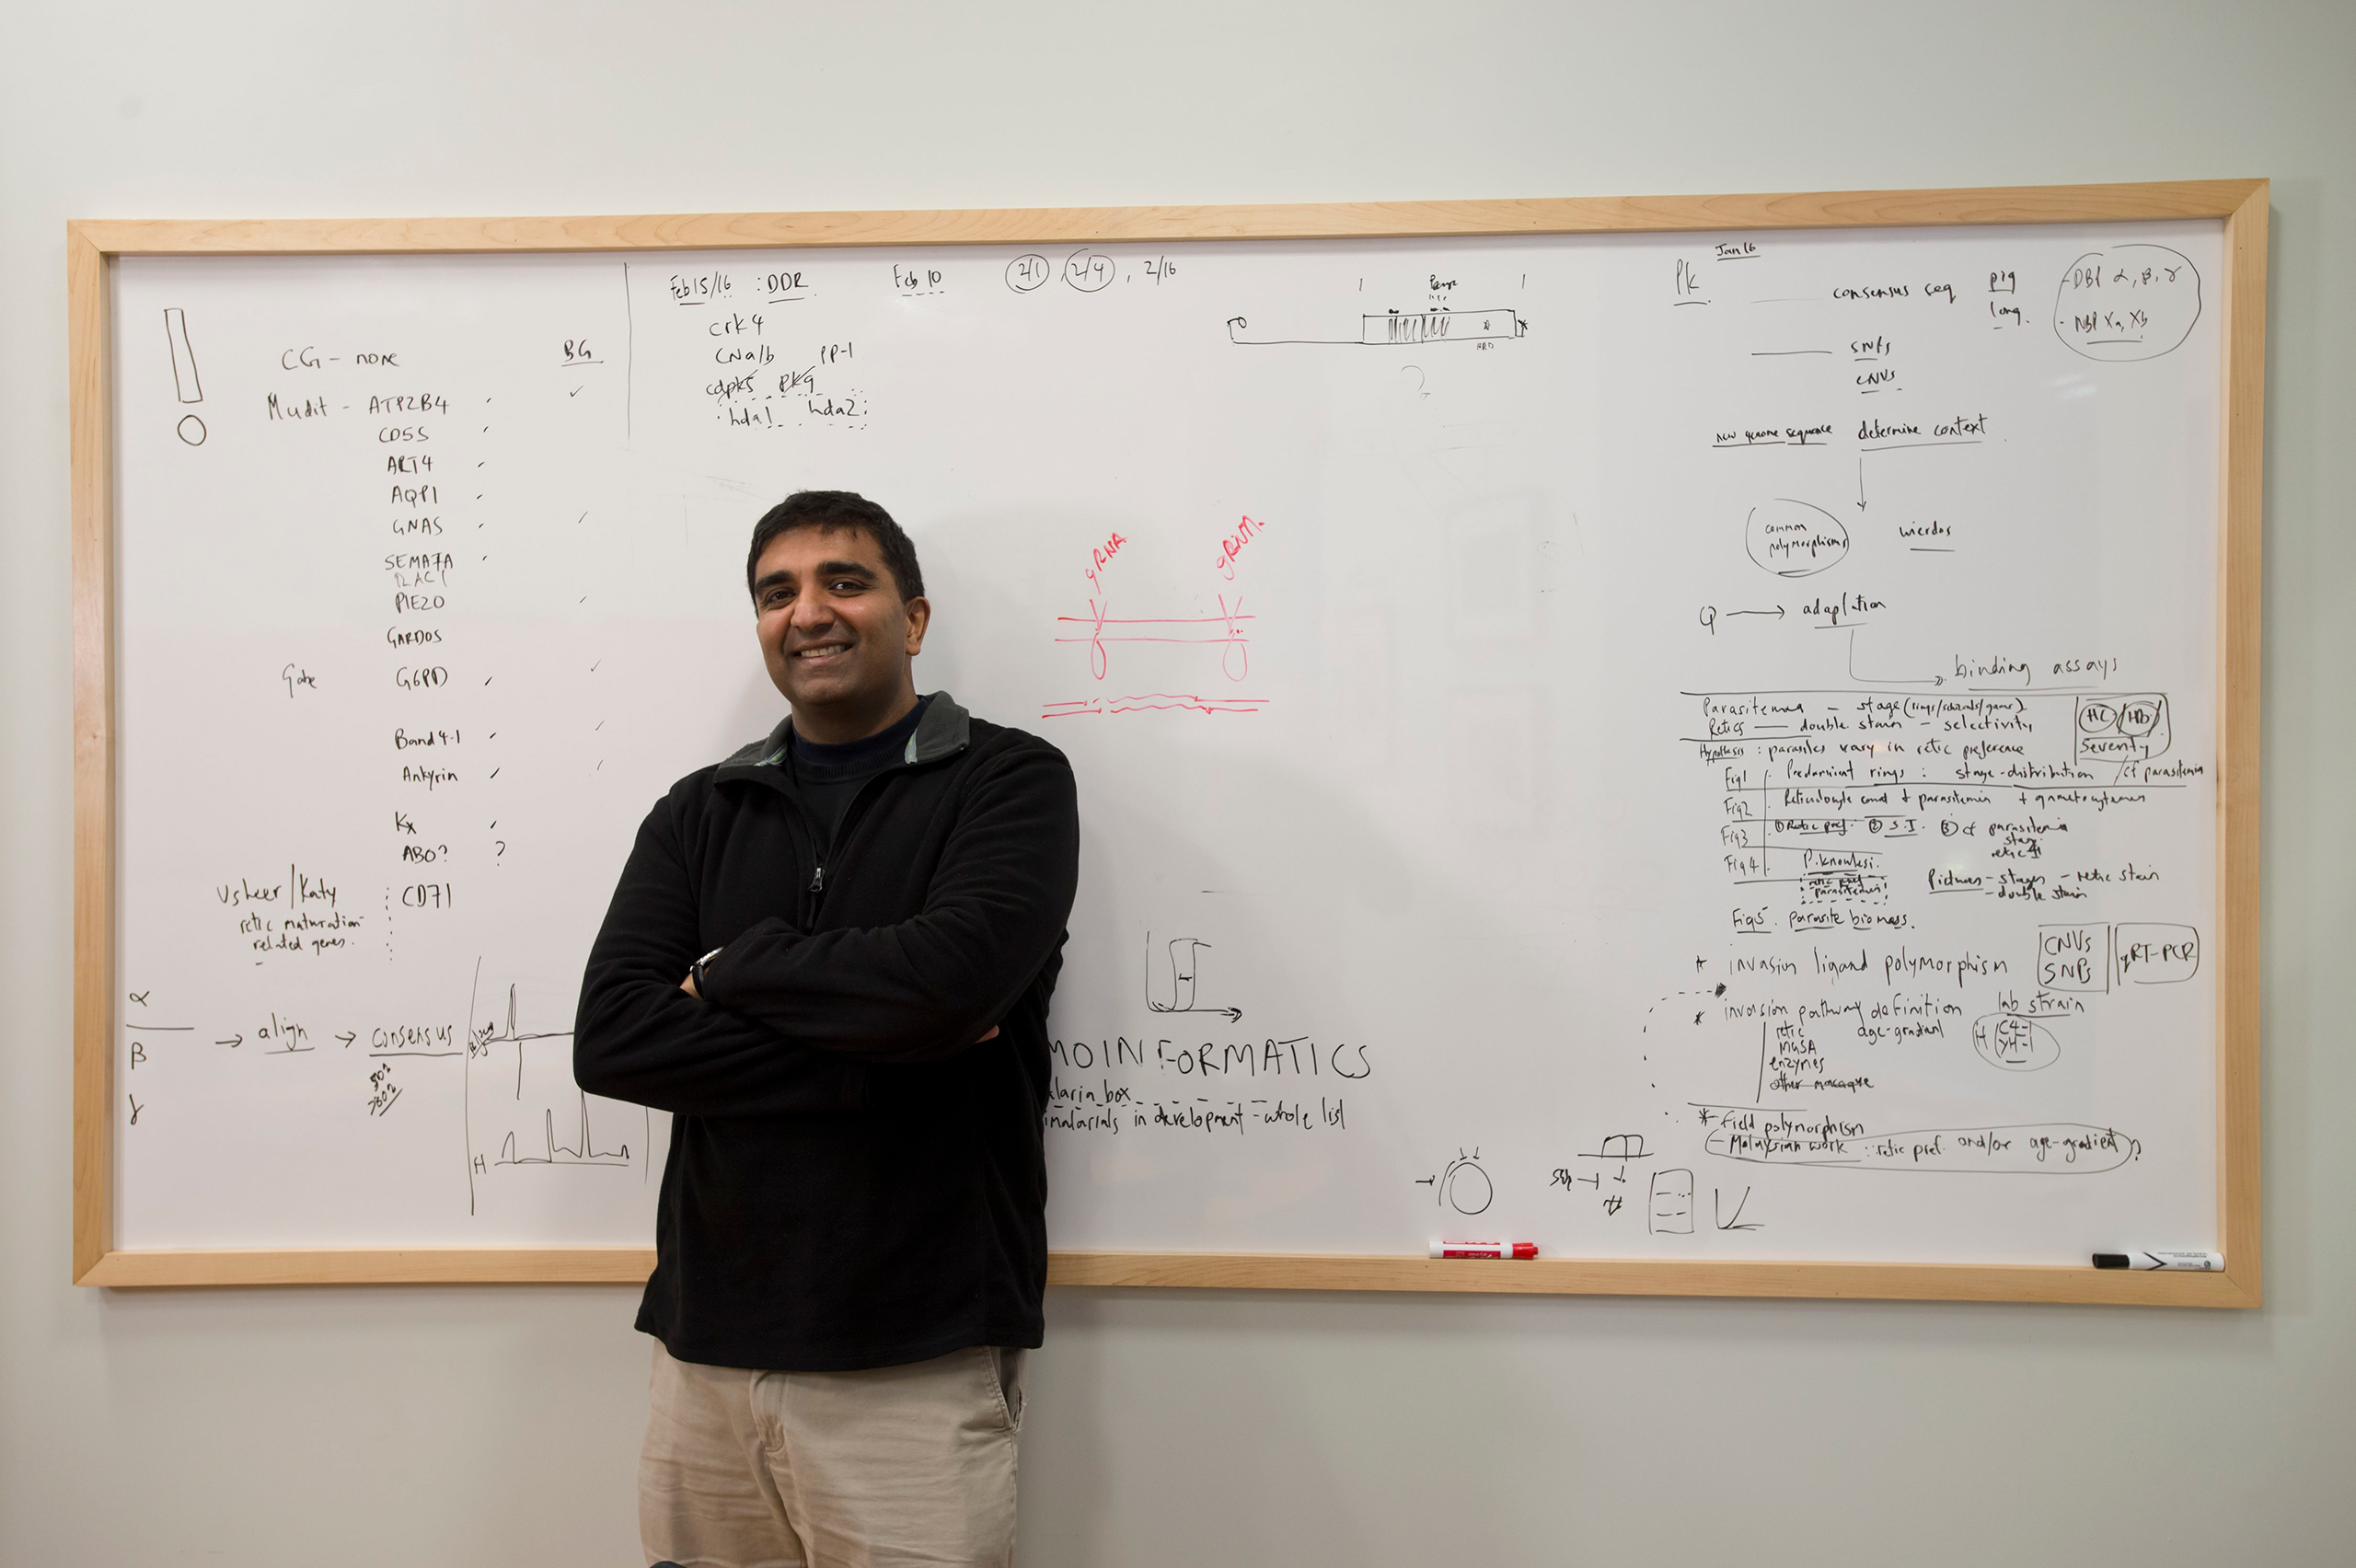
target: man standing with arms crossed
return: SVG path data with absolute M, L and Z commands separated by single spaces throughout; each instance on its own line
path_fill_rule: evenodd
M 846 491 L 792 494 L 756 524 L 746 568 L 762 657 L 791 712 L 767 738 L 681 780 L 644 820 L 586 968 L 575 1032 L 575 1074 L 583 1090 L 675 1113 L 658 1212 L 657 1259 L 636 1323 L 659 1340 L 640 1477 L 641 1537 L 649 1559 L 691 1565 L 1008 1564 L 1012 1552 L 1021 1353 L 1041 1343 L 1045 1252 L 1042 1116 L 1048 1078 L 1046 1017 L 1076 882 L 1078 831 L 1073 779 L 1062 754 L 1042 740 L 971 717 L 943 691 L 918 698 L 911 671 L 930 618 L 913 545 L 883 508 Z

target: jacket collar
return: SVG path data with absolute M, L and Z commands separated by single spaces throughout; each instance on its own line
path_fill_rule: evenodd
M 900 759 L 902 766 L 926 765 L 957 754 L 970 744 L 971 715 L 945 691 L 934 692 Z M 788 752 L 792 725 L 790 713 L 766 737 L 739 749 L 722 760 L 719 767 L 722 776 L 751 768 L 781 769 Z

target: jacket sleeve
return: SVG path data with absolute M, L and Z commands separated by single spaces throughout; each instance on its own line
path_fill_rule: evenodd
M 765 919 L 733 939 L 706 968 L 708 995 L 775 1030 L 846 1056 L 892 1063 L 938 1062 L 956 1055 L 1009 1014 L 1063 939 L 1077 884 L 1079 831 L 1074 778 L 1060 751 L 1033 740 L 976 765 L 918 915 L 892 925 L 802 933 L 782 919 Z
M 861 1064 L 791 1041 L 761 1022 L 679 989 L 689 967 L 700 954 L 697 909 L 676 820 L 676 799 L 664 799 L 642 824 L 588 962 L 577 1012 L 573 1053 L 576 1081 L 588 1092 L 680 1113 L 709 1116 L 840 1113 L 864 1105 L 867 1074 Z

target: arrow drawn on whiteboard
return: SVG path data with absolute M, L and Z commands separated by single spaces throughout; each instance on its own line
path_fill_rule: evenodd
M 1446 1205 L 1467 1216 L 1483 1214 L 1494 1201 L 1495 1184 L 1480 1163 L 1480 1149 L 1476 1146 L 1468 1155 L 1461 1147 L 1457 1155 L 1437 1175 L 1415 1179 L 1415 1184 L 1435 1186 L 1436 1204 Z
M 1850 680 L 1862 684 L 1885 685 L 1930 685 L 1935 687 L 1943 686 L 1945 678 L 1941 675 L 1911 678 L 1866 676 L 1859 674 L 1855 667 L 1855 640 L 1857 628 L 1852 627 L 1849 643 L 1848 672 Z
M 1171 997 L 1167 1002 L 1155 997 L 1154 941 L 1149 930 L 1147 934 L 1147 1006 L 1156 1013 L 1202 1013 L 1224 1016 L 1231 1022 L 1241 1022 L 1241 1008 L 1197 1004 L 1197 986 L 1200 971 L 1199 954 L 1212 945 L 1186 936 L 1167 943 Z
M 1772 617 L 1781 621 L 1786 613 L 1784 606 L 1778 605 L 1769 609 L 1720 611 L 1715 605 L 1704 605 L 1699 613 L 1699 623 L 1714 636 L 1716 623 L 1719 619 L 1744 617 Z

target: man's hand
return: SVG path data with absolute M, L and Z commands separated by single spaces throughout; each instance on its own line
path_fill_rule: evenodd
M 701 1000 L 692 970 L 680 983 L 679 989 L 690 996 Z M 978 1044 L 995 1038 L 1001 1032 L 999 1026 L 993 1025 L 971 1043 Z

